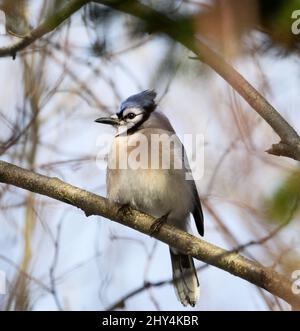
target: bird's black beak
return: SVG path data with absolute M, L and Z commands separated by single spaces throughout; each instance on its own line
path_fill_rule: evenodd
M 97 119 L 96 118 L 95 122 L 104 124 L 108 124 L 114 126 L 115 126 L 119 124 L 119 119 L 114 117 L 101 117 Z

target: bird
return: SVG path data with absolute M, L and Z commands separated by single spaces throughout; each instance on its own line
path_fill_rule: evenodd
M 107 172 L 106 176 L 107 194 L 108 199 L 118 203 L 122 206 L 134 208 L 156 218 L 153 228 L 154 232 L 159 230 L 163 222 L 188 232 L 190 228 L 189 220 L 192 214 L 200 236 L 204 236 L 204 222 L 202 209 L 196 186 L 195 181 L 186 179 L 186 173 L 189 167 L 184 148 L 167 117 L 161 112 L 155 100 L 157 95 L 154 90 L 146 90 L 136 94 L 132 95 L 122 102 L 117 113 L 111 116 L 97 118 L 95 122 L 113 126 L 116 132 L 107 159 Z M 198 277 L 192 257 L 181 252 L 173 247 L 169 247 L 172 269 L 174 289 L 178 299 L 183 306 L 195 306 L 199 298 L 200 292 Z M 147 159 L 143 167 L 131 166 L 128 158 L 133 149 L 134 142 L 139 141 L 144 142 L 140 150 L 146 149 L 144 155 L 148 156 L 154 143 L 151 138 L 163 136 L 169 142 L 175 142 L 167 152 L 162 144 L 153 148 L 158 156 L 159 164 L 154 167 Z M 175 161 L 171 162 L 169 167 L 163 167 L 162 160 L 169 151 L 172 160 L 186 160 L 181 168 L 174 166 Z M 126 162 L 121 166 L 124 158 Z

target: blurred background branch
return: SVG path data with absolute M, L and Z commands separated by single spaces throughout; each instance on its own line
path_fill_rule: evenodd
M 28 8 L 28 0 L 17 0 L 13 1 L 9 0 L 1 0 L 0 5 L 0 9 L 5 13 L 6 23 L 6 27 L 7 33 L 17 37 L 22 38 L 28 34 L 30 30 L 27 14 Z
M 5 56 L 9 55 L 14 58 L 17 52 L 25 48 L 35 41 L 56 28 L 69 17 L 83 6 L 91 2 L 99 3 L 142 19 L 146 25 L 141 30 L 150 33 L 163 33 L 185 46 L 196 54 L 200 60 L 206 63 L 227 81 L 274 130 L 278 134 L 281 139 L 280 143 L 272 146 L 268 153 L 281 156 L 289 157 L 294 159 L 300 161 L 300 138 L 298 134 L 271 104 L 241 75 L 227 62 L 204 42 L 200 40 L 199 36 L 195 35 L 193 29 L 193 23 L 194 17 L 178 16 L 174 18 L 161 13 L 135 0 L 126 1 L 114 0 L 99 0 L 95 1 L 73 0 L 68 2 L 58 10 L 51 15 L 40 25 L 29 33 L 21 42 L 6 48 L 0 50 L 0 56 Z
M 52 31 L 56 28 L 67 19 L 75 12 L 90 1 L 86 0 L 71 0 L 69 1 L 65 1 L 65 5 L 57 11 L 45 19 L 39 26 L 32 30 L 22 35 L 23 39 L 10 46 L 5 47 L 0 49 L 0 57 L 9 56 L 15 59 L 17 52 L 25 48 L 31 44 L 38 39 L 42 37 L 46 34 Z M 3 8 L 6 10 L 6 16 L 8 12 L 6 8 L 12 8 L 14 10 L 18 5 L 21 1 L 22 5 L 19 7 L 23 10 L 25 1 L 20 0 L 16 2 L 14 0 L 12 5 Z M 14 20 L 10 23 L 15 26 L 12 28 L 13 31 L 18 29 L 18 22 L 16 26 L 15 25 L 15 19 L 23 20 L 23 11 L 21 17 L 18 11 L 17 15 L 14 11 Z M 22 28 L 22 32 L 24 33 L 26 29 Z
M 0 149 L 1 159 L 30 170 L 59 178 L 105 197 L 105 172 L 98 164 L 106 161 L 106 151 L 102 149 L 100 136 L 111 132 L 92 123 L 100 115 L 115 113 L 123 99 L 144 89 L 153 88 L 157 90 L 160 111 L 165 112 L 178 133 L 203 134 L 205 140 L 203 177 L 196 183 L 204 206 L 206 225 L 206 240 L 231 252 L 240 248 L 246 257 L 270 268 L 288 278 L 299 268 L 300 255 L 299 186 L 299 152 L 298 135 L 300 124 L 298 113 L 299 97 L 299 35 L 290 29 L 298 22 L 292 15 L 300 6 L 300 0 L 229 0 L 103 1 L 46 0 L 0 1 L 2 16 L 0 23 Z M 99 222 L 99 217 L 90 216 L 89 223 L 77 208 L 7 185 L 0 185 L 0 248 L 0 270 L 5 272 L 8 284 L 8 294 L 0 297 L 0 309 L 29 310 L 52 309 L 59 310 L 104 309 L 112 306 L 137 289 L 143 289 L 126 299 L 118 309 L 138 309 L 175 310 L 184 309 L 174 299 L 170 284 L 144 288 L 144 284 L 158 284 L 170 278 L 165 247 L 160 242 L 113 222 Z M 196 261 L 201 285 L 201 296 L 198 309 L 233 309 L 290 310 L 289 305 L 278 297 L 239 278 Z M 276 131 L 282 141 L 272 146 L 278 139 Z M 203 164 L 197 164 L 195 169 L 199 170 Z M 224 76 L 225 82 L 216 72 Z

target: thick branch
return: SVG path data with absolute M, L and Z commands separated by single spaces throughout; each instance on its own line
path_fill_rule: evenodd
M 41 194 L 72 205 L 81 209 L 88 215 L 99 215 L 125 225 L 145 234 L 151 235 L 151 226 L 154 220 L 152 217 L 132 209 L 124 211 L 119 209 L 120 205 L 109 202 L 107 199 L 68 184 L 56 178 L 47 177 L 24 169 L 0 160 L 0 182 L 13 185 L 33 192 Z M 154 237 L 159 240 L 199 260 L 217 267 L 260 287 L 283 299 L 296 308 L 300 308 L 300 297 L 292 293 L 291 288 L 291 282 L 287 278 L 271 269 L 263 266 L 236 253 L 226 251 L 216 246 L 173 227 L 165 224 Z

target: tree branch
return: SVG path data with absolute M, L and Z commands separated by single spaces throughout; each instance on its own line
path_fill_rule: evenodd
M 151 8 L 135 0 L 96 0 L 94 2 L 106 5 L 110 7 L 139 18 L 146 22 L 145 30 L 151 33 L 156 32 L 164 33 L 196 54 L 199 60 L 207 64 L 229 83 L 245 100 L 274 130 L 281 139 L 280 143 L 275 145 L 267 152 L 274 155 L 290 157 L 296 160 L 300 161 L 300 138 L 298 134 L 272 105 L 238 72 L 217 53 L 200 40 L 193 32 L 193 27 L 188 27 L 188 22 L 181 18 L 172 19 Z
M 111 202 L 104 198 L 66 183 L 57 178 L 44 176 L 24 169 L 0 160 L 0 182 L 16 186 L 70 204 L 83 210 L 87 216 L 92 215 L 99 215 L 129 227 L 145 234 L 150 235 L 154 218 L 133 209 L 126 210 L 120 209 L 120 205 Z M 224 270 L 264 289 L 290 303 L 295 309 L 299 309 L 300 305 L 300 297 L 292 293 L 290 280 L 284 276 L 274 271 L 270 268 L 263 266 L 240 255 L 235 252 L 228 252 L 216 246 L 167 224 L 161 227 L 159 232 L 154 235 L 155 238 L 199 260 Z
M 135 0 L 69 0 L 68 3 L 55 13 L 47 18 L 43 23 L 27 35 L 19 42 L 8 47 L 0 48 L 0 57 L 9 56 L 15 57 L 17 52 L 25 48 L 46 34 L 52 31 L 84 5 L 92 2 L 102 4 L 141 19 L 146 23 L 145 30 L 151 33 L 163 33 L 167 35 L 195 53 L 199 59 L 204 62 L 213 69 L 231 85 L 245 100 L 273 129 L 281 139 L 279 143 L 274 145 L 267 152 L 274 155 L 289 157 L 294 159 L 300 161 L 300 138 L 297 133 L 271 104 L 241 75 L 217 53 L 207 46 L 207 45 L 194 35 L 192 24 L 191 26 L 192 16 L 187 21 L 184 17 L 173 19 Z
M 130 299 L 140 293 L 154 287 L 160 287 L 165 285 L 174 284 L 174 278 L 168 279 L 155 282 L 150 282 L 146 281 L 143 285 L 131 291 L 122 297 L 113 304 L 109 306 L 106 310 L 110 311 L 119 308 L 124 308 L 127 300 Z M 234 252 L 237 253 L 243 251 L 248 247 L 263 244 L 271 239 L 275 235 L 279 232 L 282 227 L 282 225 L 278 227 L 268 235 L 260 239 L 256 240 L 252 240 L 244 244 L 238 246 L 226 253 L 226 254 Z M 209 263 L 197 268 L 197 272 L 201 271 L 205 268 L 209 266 Z
M 12 56 L 14 60 L 16 56 L 17 52 L 25 48 L 46 34 L 52 31 L 56 28 L 84 5 L 90 2 L 89 0 L 73 0 L 71 1 L 67 1 L 65 6 L 64 6 L 59 10 L 45 19 L 38 27 L 34 29 L 26 35 L 18 42 L 14 44 L 7 47 L 0 48 L 0 57 Z

